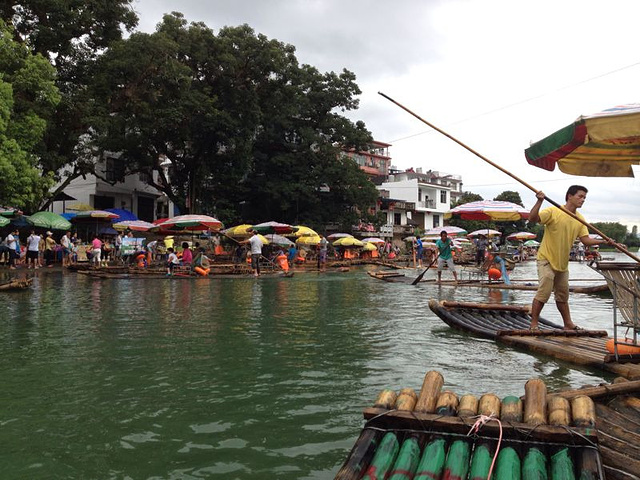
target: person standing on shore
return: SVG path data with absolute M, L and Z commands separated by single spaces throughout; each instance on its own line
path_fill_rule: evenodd
M 263 243 L 259 236 L 257 231 L 253 231 L 252 237 L 248 239 L 245 243 L 249 243 L 251 251 L 251 264 L 254 271 L 254 276 L 256 277 L 260 275 L 260 267 L 259 262 L 262 255 L 262 249 Z
M 45 259 L 47 268 L 52 268 L 55 260 L 55 249 L 57 242 L 53 238 L 53 234 L 51 231 L 47 231 L 45 241 Z
M 537 330 L 540 313 L 553 291 L 557 308 L 563 320 L 565 330 L 576 330 L 581 329 L 572 322 L 568 301 L 569 297 L 569 270 L 568 265 L 570 252 L 574 241 L 577 237 L 586 247 L 606 243 L 606 240 L 590 238 L 587 227 L 582 223 L 555 206 L 540 210 L 541 205 L 545 198 L 544 192 L 540 191 L 536 195 L 537 200 L 530 212 L 528 222 L 533 223 L 541 223 L 545 227 L 544 234 L 537 256 L 537 266 L 539 281 L 538 289 L 532 302 L 530 330 Z M 584 219 L 576 210 L 584 204 L 588 190 L 584 187 L 579 185 L 573 185 L 566 191 L 564 208 L 581 219 Z
M 6 245 L 9 249 L 8 253 L 9 257 L 9 269 L 16 269 L 17 247 L 19 244 L 19 231 L 20 230 L 16 229 L 11 232 L 6 236 L 5 241 Z
M 39 268 L 39 249 L 41 238 L 40 236 L 36 234 L 35 230 L 31 230 L 31 233 L 27 240 L 27 268 L 30 269 L 32 268 L 32 262 L 34 270 Z
M 441 274 L 445 264 L 445 262 L 452 272 L 456 284 L 458 281 L 457 273 L 453 259 L 452 249 L 453 243 L 448 237 L 446 230 L 440 232 L 440 238 L 436 242 L 438 266 L 437 275 L 438 279 L 437 282 L 441 283 Z
M 71 235 L 69 231 L 68 231 L 61 237 L 60 244 L 63 248 L 62 253 L 62 263 L 63 267 L 70 265 L 71 245 L 71 241 L 70 237 Z

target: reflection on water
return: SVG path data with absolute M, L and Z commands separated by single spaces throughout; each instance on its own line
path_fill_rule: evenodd
M 425 372 L 434 369 L 443 372 L 446 387 L 460 394 L 493 392 L 500 396 L 524 394 L 524 382 L 538 376 L 554 389 L 603 381 L 603 374 L 522 352 L 452 330 L 431 313 L 427 306 L 429 298 L 479 302 L 529 304 L 535 292 L 505 291 L 420 284 L 416 286 L 380 282 L 369 278 L 363 269 L 347 273 L 297 274 L 292 278 L 236 278 L 183 280 L 149 279 L 113 280 L 50 272 L 37 276 L 33 290 L 4 296 L 0 308 L 3 388 L 0 392 L 3 478 L 155 478 L 332 479 L 362 427 L 361 409 L 371 404 L 381 388 L 420 388 Z M 589 328 L 611 328 L 611 297 L 577 294 L 570 298 L 576 323 Z M 519 265 L 511 278 L 535 278 L 535 264 Z M 572 264 L 572 275 L 601 279 L 584 265 Z M 542 314 L 552 321 L 560 320 L 553 303 Z

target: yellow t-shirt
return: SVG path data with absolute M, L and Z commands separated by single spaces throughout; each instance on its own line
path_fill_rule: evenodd
M 567 271 L 570 251 L 575 239 L 589 234 L 587 227 L 564 212 L 556 207 L 550 207 L 539 211 L 540 221 L 545 227 L 544 235 L 537 256 L 538 260 L 545 260 L 549 261 L 551 268 L 556 271 Z M 583 219 L 582 215 L 576 212 L 576 216 Z

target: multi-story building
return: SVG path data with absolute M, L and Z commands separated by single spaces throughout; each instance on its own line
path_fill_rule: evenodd
M 149 184 L 146 174 L 131 174 L 123 177 L 124 165 L 117 154 L 108 154 L 98 161 L 96 168 L 98 175 L 89 175 L 73 179 L 63 192 L 76 200 L 68 204 L 76 203 L 87 205 L 99 210 L 114 208 L 128 210 L 134 213 L 139 219 L 151 222 L 156 219 L 175 215 L 172 202 L 163 194 Z M 63 213 L 63 204 L 55 201 L 52 205 L 53 212 Z M 122 178 L 121 182 L 116 180 Z
M 371 177 L 386 177 L 389 173 L 391 158 L 388 150 L 391 145 L 386 143 L 374 140 L 367 151 L 343 150 L 344 154 L 352 159 L 359 165 L 360 169 L 366 173 Z
M 456 200 L 462 193 L 462 178 L 458 175 L 447 174 L 430 170 L 424 173 L 419 168 L 403 171 L 391 170 L 388 180 L 379 184 L 378 189 L 382 191 L 380 210 L 387 213 L 387 225 L 393 225 L 394 239 L 418 227 L 422 231 L 443 226 L 444 215 L 450 208 L 451 202 Z

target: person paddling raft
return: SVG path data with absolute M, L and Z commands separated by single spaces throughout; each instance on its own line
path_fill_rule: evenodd
M 585 246 L 592 246 L 607 243 L 604 239 L 591 238 L 586 226 L 555 206 L 540 210 L 545 194 L 539 190 L 536 194 L 537 201 L 529 213 L 529 222 L 534 223 L 539 222 L 545 226 L 544 234 L 537 256 L 537 265 L 539 284 L 537 292 L 532 302 L 530 330 L 538 330 L 539 316 L 545 304 L 553 291 L 557 308 L 562 317 L 565 330 L 576 330 L 583 329 L 572 322 L 568 301 L 569 297 L 569 272 L 568 265 L 570 252 L 574 241 L 577 237 Z M 577 211 L 585 202 L 588 190 L 584 187 L 579 185 L 573 185 L 566 191 L 564 208 L 578 217 L 585 220 Z

